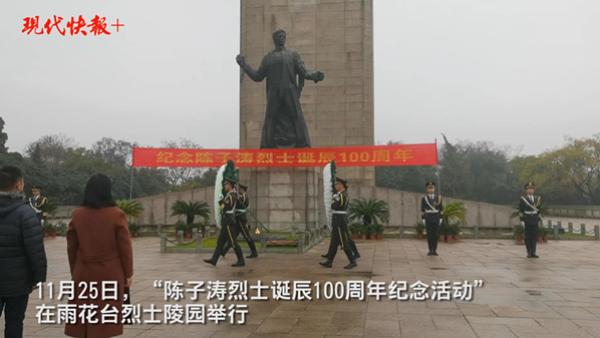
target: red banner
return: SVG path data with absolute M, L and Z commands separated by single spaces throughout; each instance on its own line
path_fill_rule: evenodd
M 163 148 L 133 148 L 133 167 L 218 167 L 230 159 L 234 161 L 237 167 L 307 167 L 322 166 L 334 159 L 337 166 L 430 166 L 438 164 L 437 144 L 404 144 L 402 145 L 356 146 L 309 148 L 273 149 L 185 149 Z

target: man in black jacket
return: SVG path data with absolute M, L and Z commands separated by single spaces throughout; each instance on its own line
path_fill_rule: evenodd
M 47 264 L 40 222 L 35 212 L 26 202 L 23 194 L 24 182 L 21 170 L 15 167 L 5 166 L 0 169 L 0 272 L 3 276 L 0 280 L 0 316 L 4 311 L 5 317 L 5 338 L 21 338 L 23 334 L 23 323 L 29 295 L 37 283 L 46 281 Z

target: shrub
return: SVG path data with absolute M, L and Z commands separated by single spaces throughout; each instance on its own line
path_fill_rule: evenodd
M 443 235 L 451 235 L 452 233 L 452 227 L 448 224 L 445 222 L 443 222 L 440 229 L 440 234 Z
M 56 236 L 57 232 L 57 230 L 55 226 L 47 222 L 43 225 L 43 230 L 44 236 L 48 236 L 52 237 Z
M 200 225 L 196 224 L 189 224 L 182 222 L 178 222 L 176 225 L 176 230 L 179 231 L 190 232 L 194 230 L 192 229 L 198 229 Z
M 139 225 L 135 223 L 129 223 L 128 227 L 129 229 L 130 235 L 133 237 L 137 237 L 139 234 L 140 229 L 140 225 Z
M 423 234 L 425 230 L 425 226 L 422 222 L 418 222 L 415 226 L 416 233 L 419 235 L 423 235 Z
M 66 236 L 68 225 L 64 222 L 60 222 L 55 226 L 56 232 L 59 236 Z
M 115 203 L 117 203 L 117 207 L 123 211 L 127 216 L 132 217 L 137 217 L 142 213 L 144 209 L 143 205 L 139 202 L 135 200 L 119 200 Z
M 193 224 L 196 216 L 204 217 L 206 223 L 210 214 L 210 208 L 206 202 L 194 202 L 192 201 L 188 202 L 179 200 L 173 204 L 171 208 L 172 212 L 172 216 L 177 216 L 181 215 L 186 217 L 186 224 Z
M 373 227 L 373 231 L 374 233 L 379 235 L 383 234 L 384 230 L 384 229 L 383 225 L 379 224 L 374 224 Z
M 460 235 L 460 225 L 464 222 L 466 213 L 466 209 L 463 203 L 459 202 L 454 202 L 445 205 L 443 215 L 443 222 L 441 232 L 444 235 Z
M 373 223 L 387 223 L 389 219 L 389 211 L 387 203 L 385 201 L 376 199 L 354 199 L 350 205 L 349 210 L 349 218 L 352 220 L 357 220 L 361 222 L 365 225 L 369 225 Z
M 354 235 L 361 235 L 365 233 L 364 231 L 364 227 L 362 224 L 358 223 L 353 223 L 355 224 L 351 224 L 349 228 L 350 232 Z
M 515 225 L 513 228 L 513 235 L 516 237 L 520 235 L 521 237 L 524 233 L 524 229 L 523 225 L 519 224 L 520 225 Z

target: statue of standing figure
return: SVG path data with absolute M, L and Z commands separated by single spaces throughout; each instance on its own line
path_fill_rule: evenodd
M 285 47 L 286 35 L 285 30 L 278 30 L 273 33 L 274 50 L 263 57 L 260 67 L 256 70 L 246 63 L 243 55 L 237 55 L 236 61 L 244 71 L 252 80 L 259 82 L 267 78 L 266 90 L 267 100 L 266 112 L 261 137 L 261 148 L 293 148 L 310 147 L 310 140 L 307 127 L 299 100 L 305 79 L 313 80 L 315 83 L 324 80 L 324 73 L 320 71 L 313 71 L 306 68 L 300 55 L 295 51 Z

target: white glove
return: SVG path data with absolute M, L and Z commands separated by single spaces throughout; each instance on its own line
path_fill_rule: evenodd
M 437 225 L 442 225 L 443 220 L 441 217 L 439 220 L 439 224 Z
M 421 220 L 423 225 L 426 225 L 426 222 L 424 218 L 422 219 Z
M 525 227 L 525 223 L 526 222 L 522 221 L 520 222 L 521 226 Z

